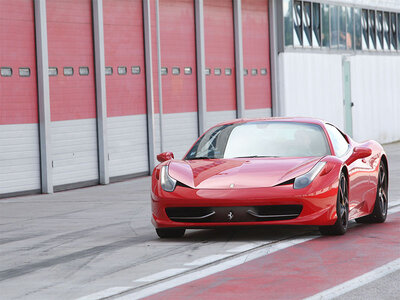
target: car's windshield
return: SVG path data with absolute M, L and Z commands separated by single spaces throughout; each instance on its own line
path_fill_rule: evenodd
M 325 134 L 320 126 L 316 124 L 289 122 L 283 121 L 257 121 L 251 122 L 224 125 L 215 127 L 206 132 L 203 137 L 196 142 L 185 158 L 187 160 L 195 159 L 218 158 L 257 157 L 301 157 L 324 156 L 330 154 L 329 148 Z

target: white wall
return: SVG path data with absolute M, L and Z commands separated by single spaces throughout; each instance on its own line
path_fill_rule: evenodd
M 400 115 L 400 56 L 394 55 L 357 55 L 350 58 L 351 65 L 352 99 L 354 104 L 353 111 L 353 126 L 354 138 L 359 141 L 370 139 L 374 139 L 380 142 L 385 143 L 400 140 L 400 123 L 399 119 Z
M 400 56 L 387 54 L 358 54 L 347 57 L 351 64 L 351 92 L 354 105 L 352 110 L 353 122 L 353 135 L 355 140 L 360 141 L 373 139 L 382 143 L 386 143 L 400 140 L 400 60 Z M 343 84 L 342 79 L 342 54 L 307 53 L 300 51 L 281 53 L 279 57 L 280 67 L 282 71 L 279 85 L 280 89 L 281 115 L 286 116 L 308 116 L 323 119 L 331 122 L 344 130 Z
M 331 122 L 343 130 L 344 126 L 343 100 L 342 81 L 342 59 L 340 55 L 325 54 L 317 53 L 307 53 L 300 51 L 294 53 L 283 53 L 279 54 L 279 61 L 281 73 L 281 80 L 279 80 L 279 85 L 280 115 L 285 116 L 315 117 L 321 119 Z

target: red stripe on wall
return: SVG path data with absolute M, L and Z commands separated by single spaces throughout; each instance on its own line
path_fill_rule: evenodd
M 268 7 L 268 0 L 242 0 L 242 24 L 243 46 L 243 54 L 244 68 L 248 69 L 249 74 L 244 77 L 245 95 L 245 109 L 271 108 L 270 63 L 269 34 Z M 262 67 L 268 71 L 266 76 L 261 74 Z M 257 75 L 252 75 L 252 69 L 257 69 Z
M 70 0 L 66 1 L 54 0 L 47 0 L 47 20 L 48 42 L 49 67 L 58 67 L 58 75 L 49 77 L 50 85 L 51 121 L 96 118 L 94 69 L 93 46 L 92 17 L 91 0 Z M 63 67 L 74 67 L 74 76 L 63 76 Z M 89 76 L 79 76 L 79 67 L 89 67 Z
M 108 117 L 141 114 L 146 114 L 146 106 L 144 56 L 144 49 L 142 7 L 142 0 L 136 0 L 130 1 L 122 0 L 105 0 L 103 4 L 104 30 L 105 52 L 105 65 L 113 68 L 113 74 L 106 76 L 107 108 Z M 118 75 L 118 66 L 123 66 L 127 67 L 127 75 Z M 140 67 L 140 74 L 132 74 L 131 67 L 136 66 Z
M 161 0 L 159 5 L 160 13 L 160 37 L 162 66 L 168 68 L 168 74 L 162 77 L 163 103 L 163 112 L 169 113 L 193 112 L 197 111 L 196 57 L 194 2 L 191 0 Z M 172 75 L 172 67 L 180 67 L 180 75 Z M 192 74 L 188 76 L 184 74 L 184 67 L 190 67 Z
M 15 124 L 38 123 L 37 90 L 35 51 L 35 34 L 33 1 L 29 0 L 0 0 L 0 66 L 12 68 L 12 77 L 0 77 L 0 125 L 11 124 Z M 30 69 L 30 77 L 19 77 L 19 69 L 21 67 Z
M 204 15 L 205 55 L 206 67 L 211 68 L 212 74 L 206 77 L 207 111 L 217 111 L 236 110 L 235 72 L 234 41 L 233 16 L 232 0 L 204 0 Z M 214 68 L 221 68 L 222 74 L 219 76 L 214 75 Z M 229 76 L 224 75 L 225 68 L 230 68 L 233 73 Z

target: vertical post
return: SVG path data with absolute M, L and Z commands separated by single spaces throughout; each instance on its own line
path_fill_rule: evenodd
M 161 54 L 160 35 L 160 31 L 159 10 L 159 0 L 156 0 L 156 21 L 157 43 L 157 72 L 158 80 L 159 110 L 159 122 L 160 144 L 160 149 L 162 153 L 164 151 L 163 144 L 163 111 L 162 92 L 162 88 L 161 67 Z
M 103 9 L 102 0 L 92 0 L 93 22 L 94 44 L 95 72 L 96 94 L 97 124 L 98 146 L 99 168 L 99 174 L 100 184 L 108 184 L 109 182 L 108 144 L 107 141 L 107 117 L 105 71 L 104 37 L 103 22 Z
M 270 41 L 270 55 L 271 77 L 271 85 L 272 107 L 272 116 L 283 116 L 284 113 L 283 108 L 280 102 L 284 100 L 283 91 L 284 89 L 282 80 L 278 80 L 284 73 L 280 74 L 281 70 L 279 68 L 279 55 L 278 53 L 279 49 L 283 49 L 283 45 L 284 41 L 283 37 L 284 33 L 283 28 L 284 25 L 283 18 L 282 0 L 269 0 L 269 25 L 270 33 L 269 31 Z M 282 83 L 279 85 L 279 81 Z M 280 86 L 281 90 L 278 90 Z
M 206 95 L 205 62 L 204 32 L 204 19 L 203 4 L 203 0 L 195 0 L 195 17 L 196 39 L 196 49 L 197 71 L 197 88 L 198 110 L 198 124 L 199 136 L 203 134 L 205 130 L 206 116 Z
M 243 50 L 242 27 L 242 17 L 241 0 L 233 0 L 234 8 L 233 6 L 234 16 L 234 23 L 235 45 L 235 56 L 236 90 L 237 112 L 237 118 L 243 118 L 245 113 L 244 85 L 243 56 Z
M 36 53 L 38 96 L 38 102 L 40 151 L 41 171 L 41 185 L 42 193 L 53 193 L 52 163 L 51 156 L 51 135 L 50 133 L 51 127 L 49 85 L 48 68 L 48 56 L 47 33 L 46 0 L 34 0 L 35 20 L 36 42 Z
M 154 133 L 154 103 L 153 86 L 152 65 L 151 28 L 151 13 L 150 0 L 143 0 L 143 18 L 144 30 L 145 52 L 145 59 L 146 81 L 146 90 L 147 118 L 148 140 L 149 162 L 150 175 L 155 165 L 155 156 L 154 152 L 155 148 Z
M 353 103 L 351 97 L 351 63 L 348 57 L 344 56 L 342 58 L 342 74 L 343 78 L 342 80 L 343 84 L 344 114 L 344 124 L 343 128 L 345 129 L 346 134 L 347 134 L 352 137 L 353 137 L 352 114 L 352 108 L 354 104 Z

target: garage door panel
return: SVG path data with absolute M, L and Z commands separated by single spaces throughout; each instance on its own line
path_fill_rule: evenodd
M 172 151 L 176 158 L 182 158 L 185 153 L 189 150 L 190 146 L 194 143 L 197 138 L 198 133 L 197 116 L 197 112 L 190 112 L 192 113 L 187 113 L 169 114 L 165 115 L 163 120 L 165 125 L 164 127 L 168 129 L 168 131 L 165 131 L 164 138 L 164 149 L 167 151 Z M 194 123 L 193 120 L 197 120 Z
M 248 118 L 263 118 L 272 116 L 272 112 L 271 108 L 261 108 L 259 109 L 246 109 L 245 113 L 245 117 Z
M 46 0 L 47 18 L 47 22 L 59 22 L 61 21 L 67 23 L 88 23 L 88 19 L 91 18 L 91 1 L 83 0 Z
M 197 102 L 196 55 L 195 21 L 194 6 L 194 2 L 190 0 L 161 0 L 159 5 L 160 13 L 160 43 L 161 50 L 162 66 L 168 68 L 168 74 L 162 77 L 163 125 L 163 140 L 164 142 L 163 149 L 174 152 L 176 157 L 182 157 L 197 138 L 198 134 L 198 119 L 197 112 L 198 106 Z M 179 74 L 173 75 L 173 69 L 179 67 Z M 185 68 L 190 68 L 190 72 L 185 73 Z
M 21 0 L 10 1 L 6 0 L 0 0 L 0 67 L 10 67 L 12 71 L 12 77 L 0 77 L 0 195 L 24 191 L 40 190 L 40 159 L 39 148 L 37 90 L 35 51 L 35 35 L 33 1 Z M 31 76 L 25 77 L 19 76 L 19 68 L 29 68 Z
M 236 110 L 232 111 L 215 111 L 209 112 L 207 113 L 206 126 L 207 129 L 217 124 L 228 120 L 232 120 L 236 118 Z
M 206 77 L 207 112 L 219 111 L 221 112 L 236 111 L 235 65 L 234 40 L 233 12 L 232 1 L 226 0 L 217 1 L 205 0 L 204 5 L 205 60 L 207 68 L 210 68 L 211 74 Z M 207 124 L 215 123 L 216 117 L 212 114 L 207 113 Z M 221 73 L 220 75 L 215 74 L 215 69 L 220 69 Z M 226 75 L 225 70 L 230 69 L 230 75 Z M 230 112 L 226 114 L 222 113 L 225 116 L 231 116 Z M 236 112 L 233 117 L 236 118 Z
M 106 76 L 107 110 L 108 118 L 107 122 L 110 175 L 112 177 L 148 172 L 147 116 L 144 53 L 142 1 L 138 0 L 131 1 L 117 0 L 105 0 L 103 4 L 105 51 L 105 65 L 113 68 L 113 74 Z M 118 66 L 123 66 L 127 68 L 127 75 L 118 74 Z M 140 68 L 140 74 L 132 74 L 132 66 Z
M 193 1 L 162 0 L 160 3 L 160 42 L 162 62 L 162 66 L 168 68 L 168 74 L 162 77 L 163 114 L 171 114 L 193 112 L 197 112 L 196 58 L 194 8 Z M 178 66 L 180 71 L 179 75 L 173 75 L 171 69 Z M 191 74 L 187 75 L 184 73 L 185 67 L 191 68 Z M 179 114 L 175 116 L 179 119 Z M 170 130 L 166 127 L 165 131 Z M 190 123 L 194 120 L 188 120 Z
M 271 100 L 270 56 L 269 33 L 268 4 L 268 0 L 242 0 L 242 16 L 243 56 L 244 68 L 248 70 L 249 75 L 244 77 L 245 103 L 245 116 L 250 117 L 254 116 L 261 117 L 265 117 L 270 116 Z M 254 70 L 258 71 L 254 76 L 253 73 Z M 264 111 L 267 115 L 262 114 Z M 267 108 L 270 110 L 265 110 Z
M 92 180 L 98 178 L 97 146 L 96 123 L 96 119 L 85 119 L 81 120 L 74 120 L 54 122 L 51 123 L 52 139 L 54 146 L 52 149 L 54 185 L 61 185 Z
M 38 124 L 20 124 L 16 125 L 0 125 L 0 130 L 1 134 L 0 141 L 0 173 L 3 177 L 0 181 L 0 195 L 2 194 L 23 191 L 36 190 L 40 189 L 40 172 L 39 147 Z M 18 137 L 14 138 L 15 133 Z
M 52 150 L 53 162 L 53 182 L 54 186 L 98 180 L 98 161 L 97 138 L 96 108 L 94 70 L 92 14 L 91 0 L 71 0 L 65 1 L 47 0 L 47 20 L 49 67 L 57 67 L 58 75 L 49 77 L 50 91 L 51 125 L 51 133 L 54 146 Z M 64 76 L 64 67 L 73 67 L 73 76 Z M 86 75 L 80 74 L 80 67 L 86 67 L 90 72 Z
M 9 63 L 14 65 L 19 66 L 21 62 L 29 62 L 33 64 L 32 57 L 32 45 L 34 45 L 35 41 L 33 24 L 33 20 L 28 21 L 22 20 L 14 20 L 8 16 L 3 19 L 0 16 L 0 26 L 3 30 L 0 30 L 0 36 L 4 49 L 2 52 L 3 59 Z M 4 30 L 6 28 L 8 30 Z
M 108 117 L 142 114 L 146 114 L 145 82 L 144 61 L 143 29 L 142 8 L 142 2 L 138 0 L 132 1 L 126 1 L 106 0 L 103 7 L 104 23 L 105 55 L 105 62 L 106 66 L 110 66 L 114 69 L 112 75 L 106 77 L 107 104 Z M 118 75 L 118 66 L 123 66 L 127 67 L 127 75 Z M 140 74 L 132 74 L 131 66 L 140 66 Z M 132 16 L 141 16 L 134 18 Z
M 143 126 L 146 122 L 146 115 L 134 115 L 130 116 L 113 117 L 108 119 L 109 147 L 110 177 L 114 177 L 123 175 L 147 172 L 149 168 L 148 164 L 147 139 L 147 131 L 143 130 L 136 130 L 144 127 Z
M 143 67 L 143 59 L 139 59 L 144 56 L 144 51 L 142 47 L 138 47 L 138 44 L 143 46 L 143 34 L 141 31 L 143 25 L 138 26 L 134 26 L 112 25 L 108 24 L 104 29 L 104 34 L 107 38 L 106 50 L 108 55 L 106 59 L 106 65 L 116 66 L 118 62 L 123 62 L 127 59 L 135 59 L 137 63 L 140 63 L 140 66 Z M 129 53 L 127 53 L 126 48 L 130 49 Z M 119 33 L 119 35 L 115 35 L 115 31 Z M 116 47 L 119 44 L 124 47 Z

